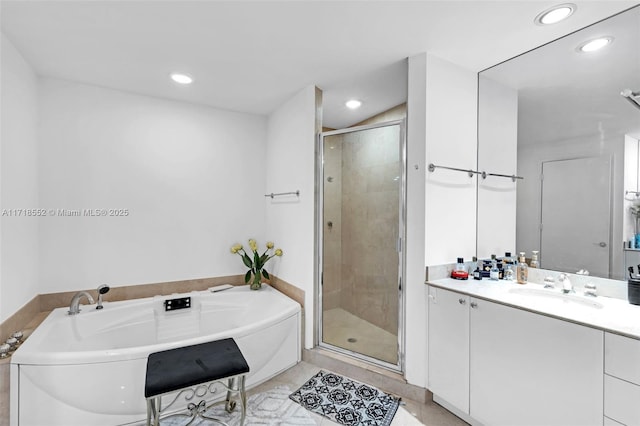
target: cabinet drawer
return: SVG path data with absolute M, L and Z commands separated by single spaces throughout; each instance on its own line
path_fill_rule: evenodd
M 640 364 L 638 361 L 640 358 L 640 340 L 633 339 L 610 333 L 605 333 L 605 373 L 639 385 L 640 385 Z
M 604 415 L 609 418 L 626 425 L 640 425 L 640 407 L 637 405 L 640 400 L 640 386 L 615 378 L 605 374 L 604 379 Z

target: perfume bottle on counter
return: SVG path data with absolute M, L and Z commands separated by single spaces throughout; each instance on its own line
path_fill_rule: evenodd
M 497 281 L 499 280 L 499 272 L 500 272 L 498 268 L 497 263 L 495 259 L 492 260 L 492 265 L 490 271 L 490 280 Z
M 516 268 L 516 279 L 519 284 L 526 284 L 528 280 L 528 266 L 525 261 L 525 252 L 519 252 L 520 256 Z
M 504 280 L 509 281 L 514 281 L 514 275 L 513 266 L 511 263 L 507 263 L 504 268 Z

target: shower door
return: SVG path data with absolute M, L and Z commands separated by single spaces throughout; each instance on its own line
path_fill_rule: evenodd
M 402 370 L 400 351 L 402 347 L 402 286 L 404 227 L 404 196 L 405 166 L 403 121 L 389 122 L 322 133 L 320 138 L 321 168 L 318 178 L 322 180 L 318 230 L 321 244 L 320 252 L 319 345 L 397 370 Z

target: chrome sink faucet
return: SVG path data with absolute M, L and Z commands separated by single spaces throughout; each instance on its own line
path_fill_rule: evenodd
M 76 293 L 73 297 L 71 301 L 70 306 L 68 313 L 70 315 L 77 315 L 80 311 L 80 301 L 82 297 L 86 297 L 90 304 L 96 303 L 92 297 L 87 291 L 81 291 Z
M 568 276 L 564 273 L 561 273 L 559 277 L 559 281 L 563 293 L 566 294 L 574 292 L 573 286 Z

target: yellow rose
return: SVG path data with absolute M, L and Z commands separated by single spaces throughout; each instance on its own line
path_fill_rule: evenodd
M 282 256 L 283 254 L 283 253 L 282 249 L 278 248 L 279 249 L 276 249 L 274 254 L 277 256 Z
M 267 242 L 266 245 L 267 249 L 272 249 L 274 247 L 274 243 L 272 242 Z

